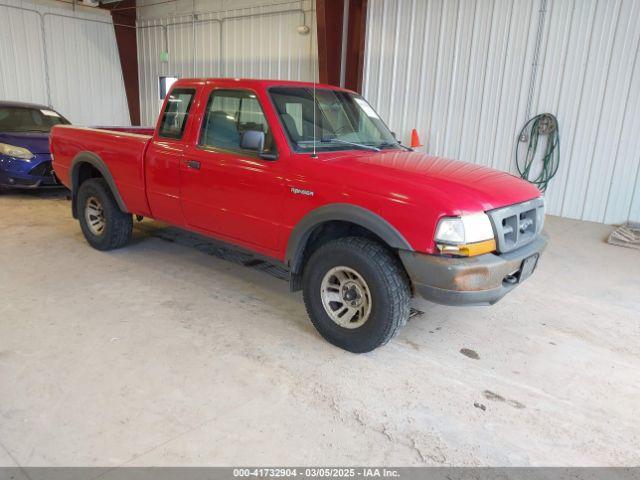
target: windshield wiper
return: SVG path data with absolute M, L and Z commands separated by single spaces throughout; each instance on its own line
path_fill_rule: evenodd
M 329 143 L 334 142 L 354 146 L 363 149 L 379 152 L 382 150 L 371 145 L 368 145 L 342 140 L 335 137 L 328 136 L 326 137 L 322 137 L 320 141 L 322 143 Z
M 380 148 L 391 147 L 399 147 L 404 149 L 407 151 L 413 151 L 413 149 L 404 145 L 403 145 L 398 141 L 394 142 L 385 142 L 375 145 Z

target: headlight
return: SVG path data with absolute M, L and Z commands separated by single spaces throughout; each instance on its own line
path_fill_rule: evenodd
M 435 240 L 441 252 L 450 254 L 466 256 L 478 255 L 495 251 L 496 245 L 492 224 L 488 216 L 482 212 L 478 214 L 466 215 L 459 217 L 448 217 L 440 220 L 436 229 Z
M 435 240 L 438 242 L 449 244 L 461 244 L 465 243 L 465 227 L 462 218 L 456 217 L 454 218 L 444 218 L 440 220 L 436 231 Z
M 11 145 L 2 143 L 0 143 L 0 153 L 12 157 L 27 160 L 31 160 L 34 156 L 32 152 L 25 148 Z

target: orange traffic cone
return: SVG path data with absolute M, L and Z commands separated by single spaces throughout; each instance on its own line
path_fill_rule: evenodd
M 420 142 L 420 140 L 416 129 L 414 128 L 411 133 L 411 145 L 410 143 L 411 148 L 421 147 L 423 146 Z

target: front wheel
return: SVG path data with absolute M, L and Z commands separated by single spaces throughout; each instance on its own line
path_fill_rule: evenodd
M 305 305 L 310 318 L 315 327 L 324 338 L 336 346 L 355 353 L 367 352 L 387 343 L 407 320 L 409 315 L 411 294 L 409 281 L 400 263 L 388 250 L 378 243 L 362 237 L 347 237 L 328 242 L 315 251 L 304 268 L 303 279 L 303 293 Z
M 132 216 L 122 211 L 119 207 L 106 181 L 101 178 L 91 178 L 81 184 L 77 197 L 77 210 L 80 224 L 83 234 L 90 245 L 99 250 L 110 250 L 122 247 L 130 241 L 132 233 Z

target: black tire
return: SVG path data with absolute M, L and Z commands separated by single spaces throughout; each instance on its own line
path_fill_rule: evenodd
M 400 262 L 384 247 L 378 243 L 362 237 L 347 237 L 330 241 L 319 248 L 312 254 L 304 268 L 303 277 L 303 296 L 307 312 L 314 326 L 327 341 L 345 350 L 355 353 L 365 353 L 387 343 L 406 322 L 409 316 L 411 295 L 410 282 Z M 365 280 L 371 295 L 371 309 L 367 320 L 356 328 L 345 328 L 334 321 L 325 310 L 322 299 L 322 280 L 332 268 L 343 266 L 353 270 Z
M 121 211 L 106 181 L 101 178 L 93 178 L 87 180 L 80 185 L 76 201 L 79 222 L 83 233 L 89 244 L 97 250 L 105 251 L 119 248 L 127 244 L 131 240 L 133 222 L 131 215 Z M 85 213 L 90 199 L 96 199 L 102 208 L 102 213 L 104 220 L 104 226 L 100 233 L 96 233 L 90 228 Z

